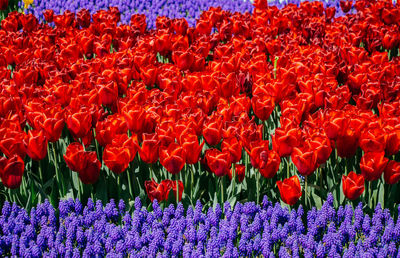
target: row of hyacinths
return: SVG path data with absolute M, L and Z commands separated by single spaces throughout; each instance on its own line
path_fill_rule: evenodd
M 117 7 L 121 13 L 121 22 L 125 24 L 129 24 L 131 16 L 136 13 L 145 14 L 149 28 L 155 28 L 155 21 L 158 16 L 166 16 L 172 18 L 186 18 L 190 26 L 194 26 L 202 11 L 207 10 L 211 7 L 215 7 L 219 6 L 223 9 L 233 12 L 252 12 L 253 8 L 253 1 L 247 0 L 157 0 L 150 0 L 146 1 L 140 0 L 92 0 L 72 1 L 56 0 L 52 1 L 44 0 L 25 0 L 20 2 L 19 6 L 22 8 L 27 7 L 26 12 L 33 14 L 41 20 L 43 20 L 43 12 L 47 9 L 52 9 L 57 14 L 69 10 L 75 13 L 82 9 L 87 9 L 92 14 L 101 9 L 108 9 L 109 6 Z M 343 15 L 339 0 L 321 0 L 326 7 L 336 7 L 336 15 L 339 16 Z M 273 0 L 268 3 L 281 8 L 288 4 L 294 4 L 298 5 L 304 1 L 298 0 Z
M 354 210 L 350 205 L 336 209 L 333 206 L 333 198 L 330 194 L 320 210 L 312 209 L 306 215 L 301 206 L 292 210 L 272 203 L 265 197 L 260 206 L 250 202 L 242 204 L 238 203 L 232 208 L 227 201 L 222 209 L 217 203 L 215 208 L 204 209 L 199 201 L 194 208 L 190 207 L 186 211 L 180 203 L 176 208 L 173 204 L 163 210 L 155 200 L 150 211 L 146 209 L 137 198 L 130 213 L 122 200 L 118 205 L 112 200 L 104 206 L 99 200 L 95 204 L 91 199 L 84 207 L 78 199 L 61 201 L 57 210 L 47 201 L 28 212 L 14 204 L 4 203 L 0 220 L 0 256 L 14 256 L 35 257 L 48 256 L 55 257 L 59 255 L 67 257 L 121 256 L 129 254 L 135 257 L 153 256 L 218 257 L 258 256 L 273 257 L 277 254 L 281 257 L 340 257 L 392 257 L 400 255 L 400 218 L 395 219 L 387 209 L 383 210 L 379 204 L 371 216 L 364 213 L 361 202 Z

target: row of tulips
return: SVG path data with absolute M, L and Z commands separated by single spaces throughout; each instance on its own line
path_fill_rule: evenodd
M 308 210 L 313 206 L 320 207 L 329 192 L 334 193 L 336 205 L 362 198 L 370 209 L 380 202 L 386 207 L 393 207 L 399 195 L 397 183 L 400 178 L 399 75 L 399 7 L 387 1 L 342 2 L 341 9 L 347 13 L 352 7 L 358 12 L 335 18 L 335 7 L 324 8 L 321 2 L 309 2 L 278 8 L 262 0 L 255 1 L 253 14 L 233 13 L 215 7 L 203 12 L 195 27 L 190 27 L 185 19 L 156 18 L 156 29 L 148 30 L 145 15 L 132 15 L 130 25 L 119 24 L 121 12 L 113 7 L 92 14 L 84 8 L 76 14 L 69 12 L 59 15 L 50 10 L 44 11 L 45 23 L 39 23 L 35 16 L 12 12 L 1 22 L 0 39 L 0 150 L 2 154 L 0 174 L 3 198 L 17 202 L 29 208 L 48 197 L 54 206 L 59 198 L 78 197 L 85 201 L 90 197 L 105 201 L 112 197 L 132 202 L 135 196 L 150 200 L 158 199 L 164 205 L 172 201 L 181 201 L 186 205 L 195 204 L 198 199 L 210 206 L 216 203 L 255 200 L 258 204 L 265 193 L 274 200 L 282 199 L 288 205 L 299 205 L 299 198 Z
M 133 207 L 128 207 L 122 200 L 117 205 L 112 199 L 104 207 L 101 201 L 94 202 L 90 199 L 85 207 L 79 200 L 70 199 L 60 202 L 57 212 L 48 201 L 33 208 L 29 212 L 15 204 L 4 203 L 0 217 L 0 256 L 41 257 L 62 257 L 126 256 L 141 257 L 145 256 L 222 257 L 247 257 L 252 256 L 275 257 L 338 257 L 395 257 L 400 255 L 400 218 L 391 216 L 388 209 L 383 210 L 378 204 L 371 216 L 363 212 L 361 202 L 354 210 L 350 205 L 340 206 L 337 210 L 333 206 L 333 198 L 330 194 L 321 209 L 305 212 L 301 206 L 297 209 L 289 210 L 271 202 L 265 197 L 260 205 L 250 202 L 242 204 L 238 203 L 232 208 L 228 202 L 222 207 L 217 204 L 215 208 L 204 209 L 199 202 L 186 210 L 181 203 L 176 206 L 172 205 L 162 210 L 156 200 L 149 211 L 142 206 L 138 197 Z

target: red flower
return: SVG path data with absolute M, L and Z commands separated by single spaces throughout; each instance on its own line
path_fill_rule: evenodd
M 275 131 L 275 135 L 272 136 L 273 149 L 276 150 L 280 157 L 286 157 L 291 155 L 293 148 L 293 147 L 297 147 L 300 136 L 299 129 L 297 128 L 286 128 L 288 129 L 281 128 L 277 128 Z
M 154 179 L 150 180 L 152 181 L 145 181 L 145 188 L 148 196 L 152 203 L 156 198 L 158 202 L 160 202 L 168 199 L 169 193 L 172 188 L 175 198 L 177 193 L 176 194 L 177 189 L 176 185 L 176 181 L 168 180 L 164 180 L 159 184 L 154 181 Z M 181 200 L 184 189 L 184 187 L 182 181 L 178 181 L 179 187 L 179 200 Z
M 274 98 L 271 96 L 260 94 L 262 96 L 256 95 L 254 95 L 251 101 L 253 110 L 255 115 L 261 120 L 266 121 L 270 116 L 275 107 L 275 105 Z
M 384 132 L 381 128 L 375 128 L 371 129 L 366 129 L 361 133 L 359 141 L 361 149 L 365 152 L 380 152 L 385 150 L 386 144 L 386 136 Z
M 34 160 L 41 160 L 45 158 L 47 154 L 47 147 L 48 143 L 43 131 L 41 130 L 29 130 L 27 140 L 23 140 L 26 146 L 26 151 L 29 157 L 30 157 Z
M 138 148 L 139 153 L 140 157 L 144 162 L 149 164 L 157 162 L 157 161 L 159 157 L 159 140 L 157 136 L 157 134 L 147 134 L 145 133 L 142 135 L 143 139 L 142 144 L 141 146 L 137 146 Z
M 123 147 L 119 146 L 107 145 L 103 153 L 103 160 L 105 164 L 110 170 L 116 174 L 119 174 L 126 170 L 131 160 L 130 152 L 128 148 Z
M 222 136 L 222 127 L 223 125 L 221 116 L 217 116 L 213 115 L 209 117 L 209 119 L 204 123 L 203 128 L 203 135 L 205 140 L 209 145 L 214 146 L 218 144 L 221 140 Z
M 84 147 L 78 142 L 75 142 L 70 144 L 67 148 L 66 153 L 63 157 L 66 162 L 68 167 L 73 171 L 77 172 L 82 182 L 86 184 L 91 184 L 95 183 L 98 179 L 100 172 L 101 164 L 97 158 L 96 152 L 90 152 L 84 151 Z
M 361 159 L 360 165 L 361 173 L 364 177 L 366 180 L 371 181 L 377 180 L 382 174 L 389 160 L 384 156 L 385 152 L 369 152 L 364 154 L 364 155 Z
M 236 137 L 231 137 L 223 140 L 221 145 L 222 149 L 222 151 L 229 152 L 230 154 L 230 162 L 232 163 L 236 163 L 240 161 L 242 156 L 242 148 L 241 144 L 237 139 Z
M 8 0 L 0 0 L 0 10 L 6 10 L 8 6 Z
M 82 158 L 84 151 L 84 147 L 78 142 L 73 142 L 67 147 L 65 156 L 63 154 L 64 159 L 66 162 L 68 167 L 73 171 L 77 172 L 82 170 L 83 168 Z
M 365 186 L 364 185 L 364 179 L 363 175 L 358 175 L 352 171 L 348 174 L 348 176 L 343 175 L 342 178 L 342 182 L 343 192 L 348 199 L 353 200 L 357 199 L 364 191 Z
M 271 150 L 269 151 L 268 152 L 268 156 L 264 157 L 264 153 L 261 154 L 262 158 L 261 166 L 260 166 L 259 170 L 262 176 L 266 178 L 273 178 L 276 174 L 279 169 L 280 163 L 281 162 L 280 157 L 275 150 Z
M 24 172 L 24 162 L 19 156 L 15 155 L 8 159 L 4 157 L 0 157 L 0 177 L 2 181 L 3 185 L 11 189 L 14 189 L 19 187 L 22 181 L 22 177 Z
M 172 143 L 167 147 L 169 148 L 162 147 L 160 151 L 160 163 L 166 168 L 168 172 L 172 174 L 176 174 L 180 172 L 184 166 L 185 165 L 186 155 L 185 151 L 181 146 L 176 143 Z
M 84 184 L 93 184 L 97 181 L 100 174 L 101 163 L 100 162 L 97 158 L 97 156 L 96 152 L 84 152 L 83 159 L 83 163 L 84 165 L 82 170 L 81 171 L 77 171 L 79 175 L 79 177 Z
M 348 1 L 347 0 L 345 1 L 340 1 L 340 6 L 343 12 L 345 13 L 349 12 L 352 6 L 352 0 Z
M 67 126 L 70 131 L 74 137 L 79 138 L 81 138 L 87 135 L 91 128 L 92 124 L 92 118 L 91 114 L 87 111 L 80 111 L 78 112 L 68 116 L 67 121 Z
M 240 183 L 244 180 L 245 176 L 245 165 L 243 164 L 236 164 L 235 167 L 235 175 L 238 180 L 239 184 Z M 228 175 L 230 179 L 231 181 L 232 179 L 232 173 L 233 173 L 232 169 L 231 169 Z
M 168 189 L 166 184 L 161 184 L 163 183 L 157 184 L 153 179 L 150 181 L 145 181 L 145 188 L 148 196 L 152 203 L 155 200 L 153 199 L 157 199 L 158 202 L 160 202 L 167 199 L 167 197 Z
M 292 176 L 292 177 L 284 179 L 283 182 L 279 180 L 278 182 L 277 180 L 277 185 L 280 192 L 281 197 L 284 202 L 289 205 L 293 205 L 298 201 L 302 194 L 301 187 L 299 180 L 297 176 Z
M 198 138 L 196 135 L 192 134 L 182 134 L 180 138 L 181 145 L 185 151 L 186 155 L 186 163 L 189 164 L 194 164 L 198 162 L 203 146 L 205 142 L 203 141 L 200 145 L 198 142 Z
M 208 149 L 205 155 L 206 162 L 212 173 L 219 177 L 225 176 L 225 175 L 229 174 L 231 163 L 229 162 L 230 160 L 230 154 L 227 152 L 222 152 L 216 149 Z
M 314 150 L 306 147 L 300 148 L 294 147 L 291 156 L 291 158 L 298 170 L 301 175 L 306 176 L 310 175 L 318 168 L 319 164 L 318 165 L 317 160 L 318 154 Z
M 46 138 L 47 138 L 49 142 L 54 142 L 58 141 L 61 136 L 63 128 L 64 128 L 64 119 L 52 118 L 46 118 L 43 123 L 41 127 L 44 130 Z
M 397 162 L 393 160 L 392 160 L 390 161 L 389 161 L 384 171 L 384 178 L 386 183 L 389 184 L 396 184 L 400 179 L 400 162 Z

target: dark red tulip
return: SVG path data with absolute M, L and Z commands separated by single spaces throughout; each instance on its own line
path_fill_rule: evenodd
M 354 200 L 358 198 L 364 191 L 365 186 L 364 185 L 364 179 L 363 175 L 358 175 L 352 171 L 348 174 L 348 176 L 343 175 L 342 178 L 342 184 L 343 192 L 346 197 L 351 200 Z
M 24 162 L 19 156 L 15 155 L 8 159 L 4 157 L 0 157 L 0 177 L 3 185 L 7 187 L 7 188 L 14 189 L 19 187 L 22 181 L 22 177 L 24 172 Z
M 235 175 L 239 183 L 240 183 L 244 180 L 245 176 L 245 165 L 243 164 L 235 164 Z M 231 181 L 232 179 L 232 173 L 233 173 L 232 169 L 231 169 L 228 175 L 230 179 Z
M 284 179 L 283 182 L 279 180 L 278 182 L 277 180 L 277 185 L 282 199 L 285 203 L 289 205 L 293 205 L 298 201 L 302 194 L 301 186 L 299 180 L 297 176 L 292 176 L 292 177 Z
M 184 166 L 185 164 L 186 158 L 186 154 L 185 150 L 181 146 L 176 143 L 172 143 L 167 147 L 162 147 L 160 150 L 160 163 L 165 167 L 168 172 L 172 174 L 176 174 L 180 172 Z
M 399 162 L 392 160 L 390 161 L 389 161 L 384 171 L 384 177 L 385 183 L 390 184 L 396 184 L 400 179 L 400 162 Z

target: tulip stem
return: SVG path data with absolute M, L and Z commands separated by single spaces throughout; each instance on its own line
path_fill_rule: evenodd
M 127 178 L 129 190 L 129 193 L 133 198 L 134 194 L 134 193 L 132 189 L 132 185 L 130 173 L 131 171 L 131 167 L 129 163 L 127 173 Z
M 176 196 L 176 202 L 178 205 L 179 201 L 179 181 L 178 174 L 175 174 L 176 182 L 177 195 Z
M 235 180 L 236 176 L 235 163 L 232 163 L 232 181 L 231 179 L 232 184 L 231 195 L 230 197 L 234 196 L 236 192 L 236 184 Z
M 53 161 L 55 169 L 57 181 L 58 181 L 59 187 L 58 185 L 60 197 L 63 197 L 65 193 L 65 188 L 64 181 L 61 174 L 60 173 L 58 169 L 57 161 L 56 156 L 56 150 L 55 143 L 50 144 L 52 145 Z
M 305 180 L 304 192 L 305 190 L 305 206 L 307 206 L 308 195 L 307 188 L 308 188 L 307 181 L 307 177 L 306 175 L 304 180 Z
M 256 188 L 256 202 L 258 205 L 259 201 L 259 193 L 260 195 L 259 191 L 260 193 L 259 180 L 260 182 L 259 178 L 260 172 L 258 171 L 259 172 L 255 172 Z
M 223 176 L 220 178 L 221 194 L 221 204 L 223 207 L 224 199 L 224 190 L 225 176 Z

